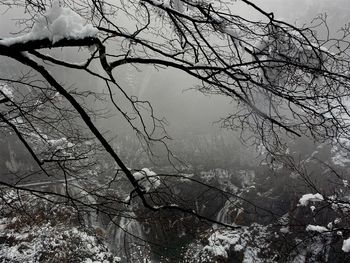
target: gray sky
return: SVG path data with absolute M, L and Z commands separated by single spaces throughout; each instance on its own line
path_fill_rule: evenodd
M 124 78 L 123 83 L 127 85 L 126 89 L 133 89 L 135 93 L 140 95 L 145 99 L 149 99 L 153 104 L 156 111 L 160 116 L 164 116 L 169 120 L 170 124 L 169 130 L 187 131 L 194 132 L 205 132 L 213 129 L 211 123 L 219 118 L 224 116 L 226 112 L 233 109 L 233 105 L 229 103 L 227 99 L 214 96 L 210 97 L 202 95 L 194 91 L 184 91 L 194 86 L 196 82 L 191 78 L 174 70 L 158 71 L 160 72 L 150 70 L 144 73 L 134 75 L 134 87 L 131 87 L 132 83 L 125 78 L 125 68 L 118 73 L 120 78 Z M 265 10 L 274 12 L 276 18 L 282 18 L 291 23 L 296 22 L 298 25 L 312 21 L 310 20 L 319 13 L 327 12 L 332 30 L 350 21 L 350 1 L 345 0 L 256 0 L 254 2 Z M 0 16 L 0 37 L 4 37 L 8 36 L 10 32 L 17 32 L 15 25 L 17 21 L 13 19 L 19 16 L 19 11 L 13 10 L 5 13 Z M 235 10 L 243 16 L 259 18 L 252 10 L 241 4 L 237 1 Z M 108 129 L 117 129 L 115 123 L 107 121 L 106 125 Z M 74 77 L 70 76 L 70 81 L 74 82 Z M 148 77 L 145 77 L 146 74 L 152 74 Z

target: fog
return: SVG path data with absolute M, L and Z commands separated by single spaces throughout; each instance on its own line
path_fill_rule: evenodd
M 220 95 L 205 95 L 196 89 L 196 85 L 200 84 L 197 80 L 176 69 L 137 65 L 124 65 L 112 71 L 116 80 L 130 96 L 136 96 L 140 99 L 150 101 L 156 116 L 167 120 L 166 129 L 173 140 L 173 144 L 184 138 L 191 138 L 198 135 L 224 135 L 227 141 L 237 140 L 241 131 L 223 131 L 218 121 L 236 110 L 236 105 L 228 98 Z M 279 0 L 256 0 L 255 2 L 265 10 L 273 12 L 276 18 L 301 26 L 312 22 L 314 17 L 322 13 L 327 13 L 327 18 L 331 32 L 337 33 L 337 29 L 346 25 L 350 8 L 350 2 L 343 0 L 330 1 L 322 0 L 295 0 L 291 1 Z M 93 98 L 87 100 L 91 109 L 98 109 L 100 113 L 104 113 L 104 117 L 95 119 L 96 124 L 106 133 L 109 139 L 122 138 L 133 133 L 126 121 L 115 109 L 109 99 L 108 92 L 104 83 L 76 70 L 67 70 L 57 67 L 50 67 L 50 71 L 62 82 L 66 85 L 82 91 L 93 91 L 106 94 L 103 101 L 99 101 Z M 23 27 L 20 20 L 14 19 L 22 15 L 22 10 L 11 9 L 3 11 L 1 18 L 0 29 L 1 38 L 20 31 Z M 78 62 L 83 61 L 84 55 L 88 53 L 88 49 L 65 48 L 67 49 L 46 50 L 56 57 L 66 61 Z M 246 5 L 237 0 L 236 7 L 232 12 L 253 20 L 262 19 Z M 116 92 L 115 96 L 118 103 L 128 109 L 127 102 L 122 95 Z M 3 73 L 7 74 L 11 69 L 11 67 L 4 67 Z M 127 26 L 128 20 L 119 18 L 119 21 Z M 0 58 L 3 62 L 8 63 L 8 59 Z M 321 35 L 326 32 L 321 30 L 317 33 Z M 99 66 L 95 65 L 97 71 Z
M 220 125 L 216 123 L 221 117 L 225 117 L 227 113 L 235 110 L 235 104 L 226 98 L 214 95 L 208 96 L 202 94 L 194 89 L 197 81 L 182 72 L 172 69 L 161 69 L 157 70 L 151 67 L 143 68 L 139 65 L 136 70 L 131 66 L 127 66 L 116 70 L 116 78 L 125 86 L 128 91 L 133 92 L 141 98 L 149 100 L 152 104 L 158 116 L 164 116 L 169 122 L 168 130 L 171 135 L 175 139 L 186 133 L 192 134 L 215 133 L 220 131 Z M 313 18 L 322 13 L 327 13 L 329 26 L 331 31 L 336 32 L 340 27 L 345 25 L 348 21 L 348 16 L 350 8 L 350 2 L 342 0 L 333 1 L 317 0 L 310 0 L 306 1 L 302 0 L 291 1 L 279 0 L 257 0 L 255 2 L 266 10 L 274 12 L 275 17 L 299 25 L 308 24 L 312 22 Z M 237 4 L 237 9 L 232 12 L 254 19 L 260 19 L 250 8 L 238 1 Z M 109 129 L 115 129 L 109 123 Z
M 220 132 L 220 125 L 214 123 L 229 112 L 235 110 L 235 106 L 229 99 L 215 95 L 207 96 L 195 90 L 198 81 L 180 71 L 172 69 L 156 69 L 150 66 L 145 67 L 128 65 L 117 68 L 114 72 L 116 79 L 129 94 L 137 96 L 141 99 L 148 100 L 152 103 L 157 116 L 166 118 L 168 122 L 167 130 L 174 139 L 179 138 L 183 134 L 203 134 Z M 324 0 L 295 0 L 291 1 L 279 0 L 256 0 L 255 2 L 265 10 L 273 12 L 276 18 L 299 25 L 309 24 L 314 17 L 322 13 L 327 13 L 327 18 L 331 32 L 336 32 L 338 28 L 346 24 L 350 10 L 350 2 L 345 0 L 328 1 Z M 52 69 L 53 73 L 59 74 L 60 80 L 79 89 L 86 90 L 90 89 L 100 92 L 107 92 L 103 89 L 104 84 L 75 71 L 68 72 L 61 69 Z M 130 132 L 121 117 L 114 115 L 115 110 L 112 106 L 105 103 L 91 102 L 96 103 L 92 107 L 103 108 L 115 117 L 105 120 L 100 120 L 99 124 L 111 133 L 112 137 L 118 134 Z M 0 36 L 5 37 L 20 31 L 23 26 L 17 18 L 23 14 L 22 10 L 2 10 L 0 29 Z M 76 54 L 76 49 L 68 50 L 54 50 L 55 56 L 64 60 L 73 61 L 80 61 L 85 51 L 81 50 Z M 261 19 L 253 10 L 243 3 L 237 1 L 236 8 L 233 12 L 250 19 Z M 118 19 L 127 25 L 127 21 Z

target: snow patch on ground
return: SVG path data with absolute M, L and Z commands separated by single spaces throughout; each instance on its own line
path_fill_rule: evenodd
M 7 262 L 11 263 L 22 262 L 30 263 L 41 262 L 51 262 L 53 258 L 57 262 L 85 262 L 85 260 L 90 260 L 95 263 L 120 262 L 120 258 L 113 256 L 101 239 L 103 238 L 97 236 L 93 228 L 84 227 L 80 225 L 74 208 L 60 204 L 58 205 L 53 205 L 45 200 L 30 195 L 22 192 L 10 191 L 2 192 L 4 198 L 0 204 L 0 262 Z

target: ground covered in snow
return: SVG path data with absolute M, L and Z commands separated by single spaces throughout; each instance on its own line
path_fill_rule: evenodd
M 65 205 L 59 205 L 51 204 L 46 201 L 21 193 L 20 195 L 13 191 L 7 191 L 4 199 L 0 201 L 0 262 L 18 263 L 25 262 L 71 262 L 100 263 L 119 262 L 119 258 L 112 255 L 105 244 L 102 241 L 103 238 L 96 229 L 88 229 L 82 226 L 73 207 Z

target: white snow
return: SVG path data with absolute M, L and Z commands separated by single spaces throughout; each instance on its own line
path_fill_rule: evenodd
M 309 225 L 306 227 L 306 231 L 310 231 L 317 232 L 321 233 L 329 231 L 330 230 L 325 227 L 317 225 Z
M 342 221 L 341 220 L 340 218 L 337 218 L 334 220 L 334 224 L 338 224 Z
M 64 137 L 63 137 L 59 139 L 52 139 L 48 140 L 48 143 L 52 146 L 57 147 L 67 143 L 68 142 L 66 138 Z
M 13 97 L 13 90 L 7 85 L 3 83 L 0 83 L 0 89 L 1 93 L 0 96 L 1 94 L 0 98 L 3 97 L 3 94 L 10 99 L 13 99 L 14 95 Z
M 129 194 L 124 200 L 124 202 L 129 203 L 131 198 Z
M 299 203 L 298 206 L 306 206 L 310 203 L 308 202 L 319 202 L 324 200 L 324 199 L 322 195 L 318 193 L 314 194 L 305 194 L 299 199 Z
M 237 243 L 234 247 L 234 251 L 242 251 L 244 248 L 242 245 L 238 244 Z
M 350 210 L 350 204 L 346 203 L 339 202 L 335 203 L 332 203 L 331 208 L 332 206 L 332 209 L 337 211 L 340 210 L 344 213 L 348 213 Z
M 57 152 L 57 150 L 62 150 L 74 147 L 75 145 L 67 140 L 67 138 L 63 137 L 62 138 L 56 139 L 48 139 L 47 142 L 48 143 L 50 147 L 54 148 Z
M 104 243 L 96 236 L 94 232 L 78 224 L 74 227 L 75 210 L 70 207 L 66 207 L 61 204 L 52 206 L 45 200 L 38 199 L 23 192 L 16 192 L 12 190 L 3 194 L 5 201 L 0 203 L 0 239 L 5 242 L 0 242 L 0 262 L 24 262 L 31 263 L 38 262 L 38 258 L 46 258 L 39 262 L 53 258 L 58 262 L 64 259 L 75 257 L 78 262 L 83 262 L 88 259 L 95 263 L 120 262 L 121 259 L 112 255 Z M 19 209 L 9 213 L 14 207 L 22 207 L 20 209 L 29 213 L 24 213 Z M 40 214 L 40 220 L 30 220 L 29 217 L 36 218 Z M 6 205 L 7 201 L 11 202 L 11 209 Z M 50 255 L 49 259 L 46 255 Z
M 220 256 L 224 258 L 228 258 L 228 252 L 231 245 L 236 245 L 237 242 L 238 244 L 239 239 L 239 235 L 231 233 L 229 236 L 227 232 L 222 233 L 218 232 L 214 232 L 208 239 L 209 244 L 208 245 L 204 247 L 204 250 L 211 252 L 214 256 Z M 243 245 L 242 247 L 241 251 L 243 249 Z
M 159 187 L 160 185 L 160 179 L 155 172 L 154 172 L 147 168 L 144 168 L 139 171 L 133 174 L 134 178 L 138 181 L 139 185 L 143 187 L 144 188 L 146 192 L 148 192 L 152 189 L 155 189 Z
M 345 252 L 350 252 L 350 238 L 349 238 L 343 241 L 342 251 L 343 250 Z
M 285 227 L 280 228 L 280 232 L 285 234 L 290 233 L 289 226 L 285 226 Z
M 328 230 L 329 229 L 332 229 L 333 227 L 333 223 L 331 222 L 330 221 L 327 225 Z
M 53 43 L 63 39 L 83 39 L 89 37 L 94 37 L 98 32 L 98 30 L 90 24 L 86 24 L 84 20 L 81 16 L 70 9 L 64 7 L 60 7 L 58 0 L 55 0 L 52 4 L 52 6 L 47 12 L 44 16 L 38 18 L 35 23 L 30 33 L 21 36 L 10 38 L 6 38 L 0 41 L 0 45 L 4 45 L 8 46 L 12 45 L 16 43 L 25 43 L 31 41 L 37 40 L 48 39 Z
M 207 245 L 203 246 L 203 251 L 204 255 L 210 255 L 210 257 L 221 257 L 224 259 L 228 259 L 229 253 L 232 248 L 236 251 L 240 251 L 244 253 L 243 263 L 249 263 L 253 262 L 257 263 L 270 262 L 272 261 L 264 261 L 260 259 L 258 255 L 262 250 L 266 248 L 266 241 L 269 236 L 269 234 L 266 227 L 256 224 L 252 224 L 251 228 L 242 227 L 242 228 L 235 230 L 227 230 L 219 229 L 214 232 L 209 236 Z M 252 234 L 251 229 L 257 230 L 257 235 Z M 254 235 L 254 241 L 252 245 L 251 241 Z

